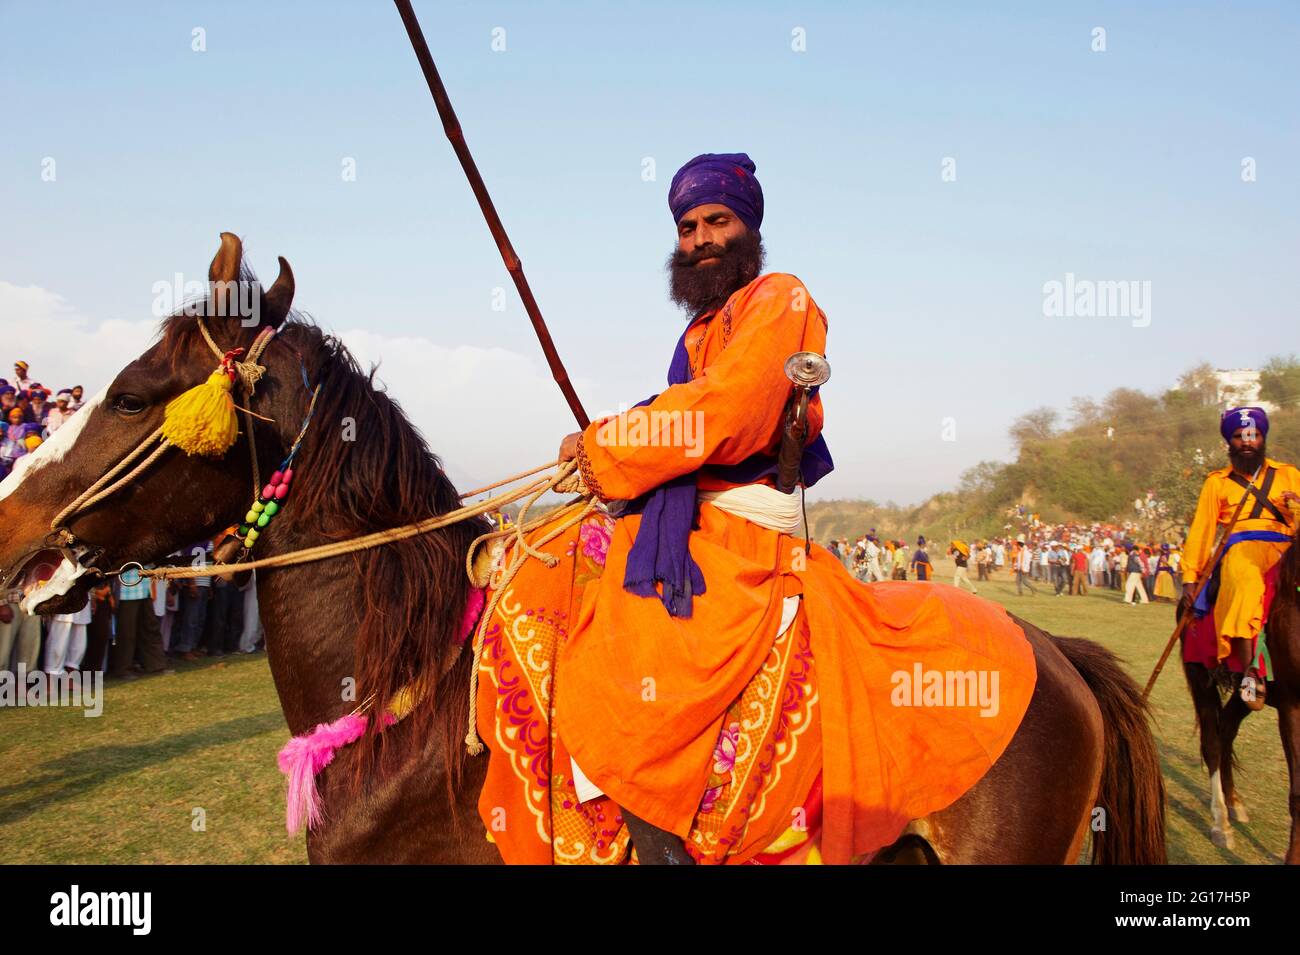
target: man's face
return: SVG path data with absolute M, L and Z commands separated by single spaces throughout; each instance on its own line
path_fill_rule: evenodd
M 730 208 L 721 204 L 714 203 L 702 205 L 688 211 L 678 223 L 678 246 L 681 253 L 691 256 L 698 266 L 707 268 L 718 264 L 719 258 L 708 254 L 710 246 L 725 247 L 733 239 L 744 234 L 749 230 Z
M 26 369 L 18 365 L 14 365 L 14 371 L 17 378 L 22 379 L 26 377 Z
M 0 396 L 0 407 L 6 410 L 15 406 L 15 397 L 13 393 L 6 393 Z
M 670 298 L 693 316 L 721 307 L 730 295 L 759 276 L 762 269 L 764 254 L 760 234 L 750 231 L 729 207 L 714 203 L 696 207 L 688 211 L 678 223 L 677 245 L 667 263 L 670 279 Z
M 83 388 L 81 386 L 77 386 L 72 389 L 72 395 L 74 400 L 80 400 L 82 396 L 83 392 Z
M 1229 458 L 1233 465 L 1244 471 L 1254 471 L 1264 459 L 1266 444 L 1264 436 L 1257 428 L 1251 428 L 1235 430 L 1229 441 Z

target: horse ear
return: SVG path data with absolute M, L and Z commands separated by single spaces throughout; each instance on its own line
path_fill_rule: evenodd
M 279 257 L 279 274 L 270 288 L 265 291 L 263 299 L 263 307 L 262 325 L 278 328 L 286 318 L 291 307 L 295 291 L 295 279 L 291 268 L 285 257 Z
M 223 232 L 220 237 L 221 245 L 210 265 L 209 274 L 209 280 L 213 283 L 219 282 L 232 283 L 238 279 L 240 266 L 242 259 L 242 243 L 238 236 L 228 232 Z

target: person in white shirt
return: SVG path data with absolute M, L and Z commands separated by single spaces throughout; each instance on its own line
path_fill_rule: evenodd
M 1023 587 L 1027 587 L 1032 595 L 1037 596 L 1031 580 L 1032 571 L 1034 566 L 1033 553 L 1030 547 L 1026 544 L 1021 546 L 1015 561 L 1017 594 L 1023 596 Z
M 44 667 L 45 672 L 51 674 L 61 674 L 79 669 L 87 647 L 87 627 L 93 618 L 90 599 L 77 612 L 54 615 L 47 636 Z
M 1107 551 L 1101 546 L 1095 546 L 1089 556 L 1089 563 L 1090 583 L 1093 588 L 1100 588 L 1106 585 L 1105 574 L 1107 563 Z
M 27 362 L 23 361 L 19 361 L 14 364 L 15 378 L 14 385 L 18 392 L 28 391 L 35 382 L 28 374 L 29 367 Z
M 67 422 L 73 413 L 70 408 L 71 394 L 67 391 L 60 391 L 55 399 L 55 407 L 48 412 L 46 420 L 46 429 L 51 436 Z
M 865 548 L 867 569 L 866 579 L 870 582 L 881 581 L 885 579 L 881 563 L 881 549 L 874 535 L 867 535 Z

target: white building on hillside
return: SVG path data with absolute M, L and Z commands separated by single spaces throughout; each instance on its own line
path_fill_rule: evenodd
M 1236 369 L 1215 369 L 1215 377 L 1218 383 L 1218 402 L 1221 407 L 1226 408 L 1245 405 L 1256 405 L 1271 413 L 1277 410 L 1275 403 L 1259 400 L 1260 382 L 1259 370 L 1246 368 Z

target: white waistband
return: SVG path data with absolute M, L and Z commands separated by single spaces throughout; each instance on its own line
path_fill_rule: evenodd
M 766 528 L 788 534 L 793 534 L 800 528 L 802 518 L 800 497 L 794 494 L 785 494 L 767 485 L 751 484 L 719 491 L 701 491 L 698 496 L 700 501 L 711 503 L 720 509 Z

